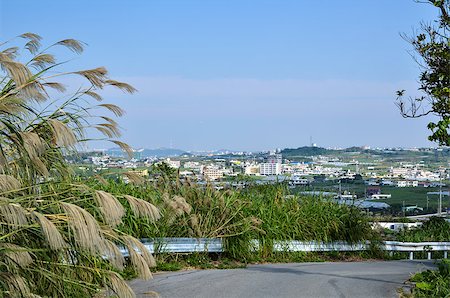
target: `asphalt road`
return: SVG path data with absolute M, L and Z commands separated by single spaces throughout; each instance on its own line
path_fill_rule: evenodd
M 434 267 L 432 261 L 382 261 L 315 263 L 301 263 L 250 265 L 245 269 L 213 270 L 193 270 L 155 274 L 153 279 L 148 281 L 134 280 L 130 282 L 138 297 L 151 297 L 144 293 L 155 292 L 162 298 L 171 297 L 195 298 L 210 297 L 216 298 L 227 297 L 327 297 L 336 297 L 340 298 L 353 297 L 398 297 L 397 291 L 409 277 L 413 273 Z

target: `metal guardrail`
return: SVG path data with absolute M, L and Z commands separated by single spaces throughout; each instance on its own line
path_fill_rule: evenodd
M 344 242 L 329 242 L 331 243 L 312 241 L 307 242 L 303 241 L 289 240 L 287 241 L 274 241 L 273 250 L 278 252 L 282 251 L 301 252 L 314 252 L 345 251 L 360 251 L 367 250 L 368 243 L 361 243 L 351 244 Z
M 410 242 L 385 241 L 384 241 L 384 245 L 383 249 L 390 252 L 391 254 L 396 251 L 403 252 L 409 252 L 409 259 L 412 260 L 414 259 L 414 252 L 427 252 L 427 259 L 432 259 L 432 252 L 443 251 L 443 257 L 446 259 L 448 256 L 448 251 L 450 251 L 450 242 L 422 242 L 418 243 Z
M 217 253 L 225 251 L 222 238 L 162 238 L 150 239 L 146 238 L 140 240 L 151 253 L 185 253 L 204 252 Z M 292 252 L 320 252 L 341 251 L 345 252 L 354 251 L 360 251 L 369 250 L 370 242 L 352 244 L 344 242 L 328 242 L 287 240 L 285 241 L 274 241 L 272 249 L 274 251 L 281 252 L 285 251 Z M 432 252 L 443 251 L 443 257 L 447 259 L 450 248 L 450 242 L 424 242 L 418 243 L 410 242 L 384 241 L 380 248 L 391 253 L 398 252 L 409 252 L 409 259 L 414 259 L 414 252 L 427 252 L 427 258 L 431 260 Z M 256 251 L 259 249 L 260 245 L 257 240 L 251 240 L 250 247 Z M 127 248 L 121 248 L 121 252 L 125 256 L 129 255 Z
M 221 238 L 156 238 L 154 239 L 144 238 L 140 240 L 147 249 L 152 253 L 186 253 L 203 252 L 207 252 L 216 253 L 224 251 L 222 240 Z M 123 255 L 127 257 L 129 254 L 127 249 L 123 247 L 120 248 Z

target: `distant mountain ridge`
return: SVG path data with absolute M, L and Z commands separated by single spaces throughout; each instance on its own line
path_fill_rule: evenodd
M 173 157 L 180 156 L 185 154 L 189 154 L 185 151 L 180 149 L 166 148 L 147 149 L 143 148 L 145 149 L 135 149 L 135 156 L 139 156 L 140 158 L 155 157 Z M 124 157 L 125 155 L 121 149 L 119 148 L 112 148 L 106 150 L 106 154 L 117 157 Z

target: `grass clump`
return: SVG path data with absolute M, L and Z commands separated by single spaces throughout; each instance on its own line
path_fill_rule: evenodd
M 414 228 L 401 230 L 396 236 L 397 241 L 412 242 L 438 241 L 450 241 L 450 223 L 441 217 L 431 217 L 430 219 L 424 222 L 421 226 Z
M 409 280 L 415 283 L 415 286 L 412 291 L 413 297 L 450 297 L 450 260 L 445 259 L 438 263 L 438 270 L 427 270 L 416 274 Z
M 0 267 L 0 297 L 91 297 L 106 289 L 108 294 L 120 297 L 134 297 L 134 293 L 121 276 L 123 270 L 130 267 L 142 277 L 151 277 L 149 267 L 155 265 L 151 255 L 142 251 L 138 245 L 138 240 L 118 229 L 125 214 L 125 204 L 110 193 L 97 191 L 73 177 L 65 158 L 67 153 L 76 153 L 77 146 L 88 139 L 86 129 L 97 129 L 108 140 L 119 145 L 126 151 L 129 147 L 115 139 L 119 134 L 115 121 L 103 115 L 103 111 L 120 117 L 124 112 L 118 107 L 107 103 L 95 104 L 103 99 L 98 92 L 107 87 L 115 87 L 132 94 L 135 90 L 132 86 L 109 79 L 106 69 L 102 67 L 78 71 L 58 71 L 63 62 L 56 62 L 56 57 L 49 52 L 63 46 L 75 53 L 81 53 L 85 44 L 72 39 L 62 40 L 41 49 L 41 36 L 31 33 L 25 33 L 5 43 L 0 43 Z M 66 76 L 79 76 L 85 81 L 84 85 L 69 92 L 59 79 Z M 148 217 L 149 222 L 157 218 L 149 216 L 149 205 L 137 204 L 131 213 L 138 217 Z M 131 259 L 125 261 L 117 245 L 127 245 Z M 23 44 L 23 52 L 16 46 Z
M 100 190 L 115 194 L 121 200 L 121 194 L 130 195 L 150 203 L 160 210 L 161 218 L 151 223 L 148 219 L 136 217 L 131 211 L 131 207 L 127 207 L 120 230 L 137 238 L 181 237 L 198 238 L 222 238 L 225 246 L 226 256 L 243 263 L 264 261 L 273 258 L 278 258 L 273 250 L 274 241 L 290 240 L 330 242 L 337 241 L 352 243 L 368 240 L 376 241 L 378 234 L 371 229 L 368 216 L 356 207 L 341 205 L 327 199 L 297 196 L 290 193 L 284 184 L 259 186 L 255 185 L 242 190 L 215 190 L 210 186 L 202 187 L 188 181 L 172 180 L 163 178 L 155 183 L 146 183 L 139 185 L 126 184 L 120 181 L 109 180 L 109 184 L 93 183 L 92 186 Z M 259 246 L 253 241 L 258 240 Z

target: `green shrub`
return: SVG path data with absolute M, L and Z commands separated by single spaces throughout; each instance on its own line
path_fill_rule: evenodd
M 411 279 L 411 281 L 416 283 L 413 293 L 414 297 L 450 297 L 450 261 L 444 258 L 438 265 L 438 270 L 429 270 L 415 274 Z

